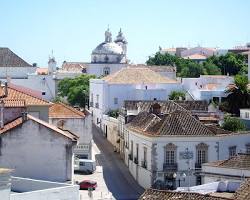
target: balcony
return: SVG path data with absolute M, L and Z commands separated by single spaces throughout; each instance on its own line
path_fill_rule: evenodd
M 203 163 L 197 163 L 196 161 L 195 165 L 195 169 L 201 169 L 202 167 L 201 168 L 202 164 Z
M 138 158 L 136 156 L 134 159 L 134 163 L 137 164 L 138 164 Z
M 95 103 L 95 108 L 98 108 L 99 110 L 99 103 Z
M 163 171 L 178 171 L 178 164 L 176 163 L 164 163 L 163 166 Z
M 147 161 L 143 160 L 145 161 L 141 161 L 141 167 L 147 169 Z
M 132 162 L 133 158 L 132 154 L 129 154 L 129 160 L 131 160 Z
M 89 105 L 91 107 L 93 107 L 93 102 L 90 102 Z

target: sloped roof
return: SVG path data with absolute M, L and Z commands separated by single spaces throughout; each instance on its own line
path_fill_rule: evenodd
M 40 68 L 40 67 L 36 69 L 36 74 L 41 75 L 47 75 L 48 73 L 48 68 Z
M 63 62 L 62 66 L 62 70 L 65 71 L 81 72 L 83 71 L 81 70 L 86 70 L 87 66 L 86 67 L 86 63 L 82 62 L 65 62 L 67 61 Z
M 140 68 L 140 67 L 144 68 L 148 68 L 154 71 L 155 72 L 174 72 L 176 71 L 176 67 L 164 65 L 158 66 L 160 65 L 149 65 L 141 64 L 138 64 L 134 65 L 129 65 L 129 67 L 133 67 Z
M 0 48 L 0 67 L 33 67 L 25 61 L 13 52 L 8 48 Z
M 79 137 L 76 135 L 68 131 L 64 131 L 60 129 L 53 125 L 41 120 L 30 115 L 27 115 L 27 120 L 25 121 L 23 121 L 22 117 L 20 117 L 13 121 L 8 123 L 7 125 L 6 123 L 2 129 L 0 129 L 0 134 L 6 133 L 6 132 L 19 126 L 26 122 L 26 121 L 31 120 L 36 122 L 64 136 L 74 141 L 76 141 Z
M 140 111 L 149 111 L 151 106 L 156 103 L 160 105 L 161 107 L 161 113 L 170 113 L 178 109 L 179 110 L 186 110 L 184 109 L 191 111 L 207 111 L 208 109 L 208 105 L 206 101 L 170 101 L 172 100 L 167 101 L 163 101 L 143 100 L 144 101 L 138 100 L 125 100 L 124 103 L 124 109 L 129 110 L 137 110 L 139 107 Z
M 54 103 L 49 109 L 49 118 L 84 118 L 85 116 L 85 114 L 84 113 L 73 108 L 65 104 L 61 103 Z
M 191 55 L 186 56 L 182 57 L 185 59 L 198 60 L 203 60 L 207 59 L 207 56 L 200 54 L 193 54 Z
M 250 154 L 240 153 L 239 154 L 232 157 L 228 159 L 224 160 L 215 161 L 210 163 L 207 163 L 204 165 L 209 166 L 217 167 L 228 168 L 241 169 L 245 169 L 250 170 Z
M 47 101 L 42 99 L 35 95 L 37 94 L 33 92 L 33 90 L 27 88 L 16 86 L 12 84 L 9 84 L 7 89 L 8 93 L 7 97 L 4 97 L 3 99 L 4 101 L 9 100 L 18 100 L 25 101 L 25 104 L 28 106 L 48 106 L 51 104 Z M 4 86 L 0 86 L 0 94 L 4 94 Z
M 177 83 L 177 81 L 163 76 L 159 74 L 148 68 L 138 67 L 139 68 L 133 67 L 129 67 L 125 68 L 122 68 L 122 69 L 103 78 L 101 79 L 106 81 L 110 84 L 158 84 Z
M 250 198 L 250 179 L 246 179 L 241 185 L 239 189 L 235 192 L 234 196 L 234 200 L 249 200 Z
M 201 194 L 197 193 L 189 192 L 179 192 L 163 190 L 150 189 L 146 189 L 144 193 L 140 196 L 139 200 L 227 200 L 230 198 L 217 197 L 211 196 L 206 194 L 206 195 Z
M 173 112 L 172 113 L 161 116 L 160 121 L 158 118 L 154 118 L 152 117 L 152 113 L 143 112 L 138 114 L 127 126 L 130 129 L 140 133 L 143 134 L 151 136 L 164 136 L 168 135 L 175 136 L 213 136 L 217 134 L 216 130 L 214 131 L 213 131 L 208 128 L 198 120 L 191 115 L 191 114 L 186 111 L 178 110 L 177 110 Z

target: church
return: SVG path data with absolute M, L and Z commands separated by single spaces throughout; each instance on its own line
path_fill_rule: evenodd
M 127 41 L 124 35 L 123 34 L 121 28 L 113 42 L 112 38 L 112 34 L 109 28 L 105 31 L 105 38 L 104 42 L 101 43 L 92 51 L 91 56 L 91 61 L 90 63 L 86 62 L 66 62 L 66 61 L 62 64 L 62 68 L 59 71 L 62 73 L 67 72 L 74 73 L 72 72 L 79 73 L 84 73 L 96 75 L 98 77 L 107 75 L 115 72 L 128 65 L 127 52 Z

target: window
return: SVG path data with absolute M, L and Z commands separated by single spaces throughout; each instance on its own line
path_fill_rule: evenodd
M 245 118 L 249 118 L 249 112 L 245 112 Z
M 105 75 L 109 75 L 110 73 L 110 68 L 109 67 L 105 67 L 103 71 L 104 76 Z
M 133 160 L 133 141 L 131 141 L 131 149 L 130 153 L 132 157 Z
M 90 101 L 93 102 L 93 93 L 91 93 L 91 96 Z
M 147 148 L 145 147 L 143 147 L 143 160 L 146 161 L 147 161 Z
M 236 148 L 238 147 L 234 146 L 230 146 L 232 147 L 229 147 L 229 158 L 230 158 L 236 155 Z
M 42 92 L 42 95 L 46 95 L 46 92 Z
M 196 162 L 199 166 L 204 163 L 208 162 L 208 145 L 207 145 L 204 143 L 200 143 L 200 144 L 196 146 Z
M 136 144 L 136 157 L 138 160 L 139 148 L 139 144 Z
M 166 144 L 165 151 L 165 163 L 168 164 L 175 164 L 176 162 L 176 148 L 177 148 L 174 144 L 170 143 L 167 145 Z
M 250 143 L 246 144 L 246 153 L 249 154 L 250 154 Z
M 81 166 L 85 166 L 85 163 L 83 162 L 79 162 L 80 167 Z
M 118 98 L 114 98 L 114 104 L 118 104 Z

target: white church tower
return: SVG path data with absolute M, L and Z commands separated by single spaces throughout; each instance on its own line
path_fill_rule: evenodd
M 57 63 L 54 56 L 51 56 L 50 58 L 49 56 L 48 67 L 49 74 L 51 74 L 56 71 L 57 65 Z
M 127 43 L 128 45 L 127 41 L 124 36 L 120 27 L 120 31 L 119 31 L 115 41 L 114 42 L 121 46 L 123 50 L 123 52 L 126 56 L 127 52 Z

